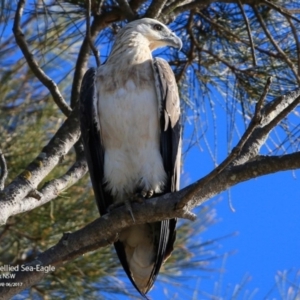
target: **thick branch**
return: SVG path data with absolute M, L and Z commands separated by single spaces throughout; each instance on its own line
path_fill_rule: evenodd
M 18 4 L 13 27 L 13 31 L 15 36 L 16 42 L 21 50 L 31 70 L 44 86 L 48 89 L 52 96 L 54 101 L 65 115 L 69 116 L 72 110 L 68 105 L 61 94 L 55 82 L 51 78 L 47 76 L 44 72 L 39 66 L 33 55 L 30 51 L 21 28 L 20 24 L 24 6 L 25 4 L 25 0 L 19 0 Z
M 260 176 L 280 171 L 300 168 L 300 152 L 279 157 L 260 157 L 256 160 L 241 166 L 229 168 L 216 177 L 205 186 L 199 190 L 195 197 L 188 202 L 186 207 L 178 210 L 175 208 L 178 203 L 189 191 L 194 186 L 190 186 L 181 191 L 171 194 L 167 194 L 155 199 L 145 200 L 143 204 L 133 203 L 132 208 L 136 222 L 135 224 L 141 224 L 147 222 L 153 222 L 176 217 L 190 218 L 190 214 L 188 210 L 194 208 L 217 194 L 238 183 L 244 181 Z M 115 240 L 118 232 L 125 228 L 133 225 L 132 218 L 123 207 L 119 207 L 108 214 L 100 218 L 81 229 L 73 233 L 65 234 L 57 245 L 40 254 L 37 259 L 31 262 L 28 266 L 52 266 L 57 267 L 78 257 L 85 253 L 107 245 Z M 22 272 L 18 271 L 16 275 L 15 279 L 11 279 L 7 282 L 22 282 L 23 286 L 13 287 L 0 287 L 0 299 L 7 299 L 15 294 L 28 287 L 39 282 L 46 274 L 43 272 Z M 202 184 L 200 179 L 195 185 Z
M 206 185 L 203 188 L 201 184 L 201 179 L 193 185 L 201 187 L 198 191 L 193 194 L 193 199 L 189 199 L 186 209 L 192 210 L 196 206 L 200 205 L 207 200 L 225 190 L 239 183 L 261 176 L 274 173 L 281 171 L 292 170 L 300 168 L 300 152 L 296 152 L 296 153 L 279 156 L 257 156 L 255 160 L 246 163 L 242 165 L 230 166 Z
M 260 149 L 264 143 L 268 136 L 271 130 L 293 110 L 294 110 L 297 105 L 299 105 L 300 99 L 300 89 L 299 89 L 277 98 L 265 106 L 262 112 L 262 118 L 260 126 L 253 133 L 245 145 L 240 155 L 234 162 L 235 165 L 242 164 L 258 155 Z
M 0 201 L 0 209 L 1 213 L 0 218 L 0 224 L 5 224 L 9 217 L 15 215 L 32 210 L 54 199 L 62 192 L 73 185 L 79 180 L 87 173 L 88 169 L 86 161 L 84 154 L 82 154 L 81 158 L 61 177 L 50 181 L 46 183 L 40 191 L 34 190 L 34 195 L 30 192 L 28 196 L 20 201 Z M 38 191 L 38 197 L 36 194 Z
M 37 189 L 38 184 L 45 178 L 59 162 L 62 157 L 67 154 L 76 141 L 79 139 L 80 133 L 78 115 L 78 111 L 74 110 L 69 117 L 48 144 L 34 161 L 28 165 L 26 169 L 4 189 L 0 195 L 0 206 L 1 220 L 6 222 L 6 216 L 10 216 L 10 211 L 16 211 L 16 209 L 22 212 L 22 201 L 31 191 Z

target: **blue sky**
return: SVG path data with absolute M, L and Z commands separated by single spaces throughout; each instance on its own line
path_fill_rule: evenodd
M 286 171 L 254 179 L 231 188 L 230 195 L 235 212 L 231 210 L 228 201 L 228 193 L 224 192 L 206 203 L 215 202 L 214 207 L 217 211 L 218 222 L 200 236 L 195 236 L 194 239 L 209 240 L 235 233 L 234 235 L 219 241 L 220 248 L 217 250 L 217 254 L 232 253 L 213 262 L 210 267 L 217 269 L 223 268 L 223 272 L 207 272 L 200 270 L 184 274 L 191 278 L 181 283 L 190 289 L 172 287 L 168 293 L 171 297 L 163 296 L 163 285 L 159 283 L 159 278 L 153 291 L 149 293 L 150 299 L 198 299 L 212 299 L 207 295 L 213 295 L 220 299 L 295 299 L 290 287 L 290 298 L 280 296 L 280 291 L 287 295 L 287 291 L 290 285 L 286 281 L 278 282 L 278 278 L 288 272 L 288 280 L 296 284 L 295 288 L 300 294 L 300 205 L 299 200 L 300 196 L 299 181 L 300 172 Z M 190 151 L 185 161 L 184 169 L 192 182 L 199 179 L 199 163 L 205 163 L 205 153 L 200 153 L 195 148 Z M 236 298 L 232 298 L 234 291 L 245 280 L 245 284 Z
M 300 269 L 300 206 L 299 201 L 300 195 L 299 180 L 295 179 L 292 172 L 281 172 L 240 184 L 231 189 L 231 200 L 236 212 L 231 212 L 228 202 L 228 193 L 219 194 L 219 200 L 215 207 L 217 211 L 218 223 L 210 228 L 201 237 L 205 239 L 210 239 L 231 233 L 238 232 L 235 236 L 219 241 L 222 246 L 220 252 L 229 252 L 235 250 L 235 254 L 229 255 L 225 263 L 225 271 L 222 275 L 222 288 L 224 293 L 228 285 L 233 286 L 240 283 L 245 275 L 249 275 L 250 280 L 246 284 L 244 291 L 248 290 L 253 291 L 258 289 L 254 299 L 264 299 L 275 283 L 275 276 L 278 271 L 290 270 L 293 274 Z M 210 274 L 210 278 L 201 280 L 201 290 L 212 293 L 212 281 L 217 283 L 221 274 Z M 192 160 L 187 159 L 185 168 L 194 174 L 194 169 Z M 214 265 L 222 265 L 219 260 Z M 300 173 L 296 171 L 295 175 L 299 177 Z M 275 299 L 279 299 L 277 292 Z

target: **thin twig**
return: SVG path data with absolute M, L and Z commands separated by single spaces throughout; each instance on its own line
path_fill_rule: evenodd
M 99 51 L 98 50 L 95 46 L 91 37 L 90 23 L 91 11 L 91 0 L 87 0 L 87 7 L 86 24 L 86 38 L 88 39 L 89 45 L 92 51 L 96 61 L 97 66 L 98 68 L 101 64 L 99 55 Z
M 292 14 L 289 11 L 282 7 L 275 4 L 275 3 L 268 0 L 263 0 L 264 3 L 268 6 L 272 8 L 277 11 L 283 15 L 287 17 L 289 17 L 298 22 L 299 24 L 300 22 L 300 20 Z
M 263 104 L 263 103 L 265 100 L 268 92 L 270 88 L 271 83 L 273 78 L 271 77 L 270 76 L 267 80 L 263 93 L 257 103 L 255 107 L 255 112 L 253 117 L 252 120 L 257 123 L 258 122 L 260 122 L 262 118 L 261 111 Z
M 288 16 L 287 19 L 292 30 L 292 31 L 295 41 L 297 52 L 297 59 L 298 73 L 299 78 L 300 76 L 300 47 L 299 34 L 292 21 Z
M 211 0 L 191 1 L 179 1 L 181 0 L 177 1 L 179 2 L 175 1 L 168 7 L 167 7 L 163 10 L 164 20 L 166 20 L 168 16 L 169 17 L 169 20 L 166 21 L 170 21 L 170 19 L 176 19 L 175 18 L 176 16 L 184 12 L 189 11 L 193 9 L 198 9 L 199 12 L 201 9 L 206 7 L 211 4 Z M 179 5 L 182 4 L 184 4 L 183 5 Z M 182 3 L 187 3 L 185 4 Z M 177 4 L 178 2 L 178 6 Z
M 221 62 L 230 69 L 233 73 L 237 72 L 241 72 L 241 70 L 237 68 L 233 65 L 228 63 L 228 60 L 222 58 L 217 55 L 216 55 L 209 50 L 207 50 L 200 45 L 193 32 L 190 28 L 188 31 L 188 32 L 191 38 L 191 43 L 192 45 L 197 47 L 197 49 L 213 57 L 216 61 L 220 61 Z
M 182 79 L 186 73 L 187 68 L 191 65 L 194 59 L 194 51 L 195 45 L 193 40 L 191 40 L 191 44 L 190 46 L 189 53 L 185 56 L 188 58 L 184 65 L 180 70 L 178 74 L 176 74 L 176 82 L 179 83 Z M 191 11 L 189 15 L 188 23 L 187 26 L 189 31 L 192 32 L 193 20 L 194 11 Z
M 184 0 L 176 0 L 172 2 L 164 8 L 163 9 L 161 14 L 164 16 L 168 16 L 169 14 L 183 3 L 186 1 Z
M 294 64 L 287 56 L 277 43 L 268 29 L 261 15 L 257 9 L 256 6 L 252 6 L 252 8 L 258 20 L 266 35 L 270 41 L 273 45 L 276 50 L 281 54 L 282 58 L 290 68 L 294 74 L 299 84 L 300 84 L 300 78 L 296 69 L 295 68 Z
M 0 191 L 2 191 L 3 190 L 5 185 L 5 181 L 8 175 L 8 171 L 6 161 L 1 149 L 0 150 L 0 167 L 1 171 L 0 176 Z
M 18 3 L 14 21 L 13 30 L 16 41 L 26 60 L 30 68 L 35 75 L 45 87 L 47 87 L 53 98 L 53 99 L 63 113 L 67 116 L 69 116 L 72 110 L 66 102 L 60 92 L 55 82 L 49 77 L 43 71 L 38 64 L 33 55 L 30 51 L 27 43 L 22 32 L 20 24 L 25 4 L 25 0 L 20 0 Z
M 204 14 L 200 11 L 197 12 L 197 13 L 208 22 L 215 28 L 218 30 L 219 34 L 223 35 L 224 36 L 228 39 L 228 35 L 229 36 L 240 42 L 249 46 L 250 44 L 250 42 L 248 40 L 244 40 L 242 39 L 237 35 L 232 32 L 211 19 L 209 18 Z M 254 46 L 256 50 L 269 56 L 277 59 L 281 57 L 278 53 L 274 53 L 268 50 L 269 49 L 264 49 L 254 45 Z
M 0 233 L 0 241 L 4 238 L 7 233 L 8 233 L 11 226 L 15 224 L 11 223 L 8 223 L 6 224 L 5 225 L 3 229 L 2 227 L 2 231 Z
M 168 0 L 153 0 L 148 9 L 145 15 L 146 17 L 153 18 L 159 18 L 163 9 L 167 1 Z
M 240 154 L 242 149 L 245 144 L 249 139 L 256 128 L 260 124 L 262 117 L 261 112 L 263 103 L 269 90 L 272 80 L 270 76 L 267 81 L 263 92 L 255 107 L 254 115 L 248 127 L 238 143 L 237 147 L 234 147 L 229 155 L 222 163 L 206 176 L 199 181 L 195 187 L 190 190 L 178 203 L 176 207 L 177 209 L 181 209 L 193 198 L 196 193 L 219 174 L 229 165 L 233 162 L 236 157 Z
M 101 9 L 105 0 L 100 0 L 97 5 L 97 8 L 95 13 L 96 15 L 100 15 L 101 13 Z
M 238 4 L 242 13 L 246 26 L 249 39 L 251 51 L 253 62 L 253 66 L 257 66 L 257 62 L 255 54 L 255 49 L 253 40 L 250 25 L 247 16 L 245 13 L 243 6 L 240 0 L 238 0 Z

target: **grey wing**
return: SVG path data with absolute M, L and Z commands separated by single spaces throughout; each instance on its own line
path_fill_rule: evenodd
M 112 199 L 109 193 L 105 192 L 103 181 L 104 173 L 104 150 L 101 139 L 101 134 L 98 128 L 100 127 L 95 110 L 95 103 L 97 102 L 96 87 L 96 71 L 94 68 L 90 68 L 84 75 L 81 87 L 80 96 L 80 116 L 81 134 L 90 175 L 97 204 L 100 214 L 104 215 L 107 211 L 108 206 L 112 204 Z
M 180 100 L 177 85 L 173 71 L 167 62 L 161 58 L 155 58 L 154 63 L 157 92 L 159 94 L 158 98 L 160 99 L 160 117 L 161 133 L 160 140 L 161 154 L 163 159 L 164 167 L 168 177 L 168 181 L 165 192 L 174 192 L 179 190 L 180 178 L 181 154 L 181 145 Z
M 161 130 L 160 137 L 160 149 L 164 166 L 167 176 L 167 181 L 163 193 L 176 192 L 179 188 L 181 156 L 181 134 L 180 111 L 180 100 L 177 85 L 173 71 L 167 62 L 160 58 L 155 58 L 153 62 L 155 81 L 159 103 L 159 109 Z M 163 262 L 168 258 L 173 250 L 173 246 L 176 238 L 176 233 L 175 229 L 176 225 L 176 219 L 171 219 L 160 222 L 154 223 L 160 233 L 157 238 L 157 253 L 154 268 L 151 276 L 149 280 L 149 291 L 152 286 Z

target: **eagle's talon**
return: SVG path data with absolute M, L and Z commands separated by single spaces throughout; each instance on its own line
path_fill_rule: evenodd
M 119 234 L 118 233 L 113 236 L 107 239 L 106 238 L 106 242 L 109 244 L 112 244 L 118 241 L 119 239 Z
M 150 189 L 152 190 L 143 190 L 140 192 L 140 196 L 145 199 L 146 198 L 151 198 L 154 194 L 154 190 Z
M 133 214 L 131 206 L 131 202 L 130 202 L 129 198 L 126 198 L 124 201 L 125 206 L 127 210 L 131 216 L 132 219 L 135 224 L 135 219 Z
M 135 220 L 132 210 L 130 200 L 129 201 L 127 197 L 123 202 L 115 203 L 112 204 L 108 206 L 107 211 L 109 213 L 114 209 L 118 207 L 122 207 L 120 206 L 125 205 L 126 208 L 130 215 L 131 215 L 132 219 L 134 222 L 135 224 Z
M 153 190 L 149 190 L 147 193 L 147 198 L 150 198 L 154 195 L 154 191 Z

